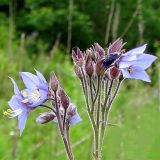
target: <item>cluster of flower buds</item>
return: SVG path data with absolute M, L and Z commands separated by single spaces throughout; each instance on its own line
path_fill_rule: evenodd
M 75 68 L 75 72 L 77 76 L 81 79 L 83 78 L 83 76 L 89 77 L 94 76 L 92 77 L 102 76 L 105 74 L 112 74 L 113 72 L 113 75 L 111 75 L 107 76 L 114 79 L 119 77 L 117 76 L 120 76 L 120 72 L 118 69 L 116 70 L 117 67 L 113 68 L 112 71 L 106 71 L 111 67 L 112 67 L 115 61 L 120 57 L 121 51 L 123 44 L 121 39 L 119 39 L 110 45 L 107 51 L 106 51 L 97 43 L 93 43 L 95 44 L 84 52 L 82 52 L 78 47 L 77 52 L 73 51 L 72 53 L 72 57 L 74 64 Z
M 127 52 L 123 48 L 124 44 L 122 39 L 118 38 L 116 41 L 109 45 L 109 47 L 105 50 L 97 43 L 93 43 L 95 44 L 84 52 L 82 52 L 78 47 L 77 52 L 73 51 L 72 54 L 72 58 L 74 63 L 76 76 L 77 75 L 81 80 L 84 76 L 89 76 L 89 77 L 93 76 L 95 77 L 104 75 L 110 79 L 117 79 L 128 78 L 139 79 L 147 82 L 151 82 L 150 81 L 149 77 L 145 71 L 145 69 L 149 67 L 156 58 L 155 56 L 143 53 L 146 49 L 146 45 L 141 46 L 131 50 Z

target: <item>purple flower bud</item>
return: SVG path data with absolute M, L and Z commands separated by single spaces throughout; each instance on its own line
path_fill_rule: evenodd
M 79 79 L 82 79 L 83 77 L 79 66 L 75 65 L 74 67 L 75 71 L 76 74 Z
M 97 43 L 94 43 L 96 53 L 98 54 L 97 57 L 102 58 L 104 58 L 105 54 L 105 52 L 103 48 Z
M 56 117 L 53 113 L 49 112 L 45 112 L 41 114 L 40 115 L 40 116 L 36 118 L 36 122 L 41 124 L 48 123 L 50 121 L 51 121 Z
M 77 47 L 77 51 L 76 53 L 73 49 L 72 54 L 72 56 L 73 62 L 77 65 L 81 67 L 82 66 L 83 66 L 84 61 L 84 57 L 82 51 L 78 48 Z
M 117 67 L 113 66 L 114 67 L 110 67 L 108 70 L 108 75 L 110 79 L 115 79 L 119 78 L 119 77 L 121 73 L 121 72 Z
M 64 90 L 60 89 L 59 91 L 59 95 L 62 107 L 65 109 L 67 109 L 69 105 L 69 97 L 65 94 Z
M 88 76 L 92 76 L 94 72 L 94 69 L 92 59 L 90 53 L 87 57 L 85 64 L 85 69 L 86 73 Z
M 55 93 L 57 91 L 59 84 L 58 80 L 55 74 L 53 73 L 51 73 L 50 77 L 50 81 L 49 85 L 50 83 L 50 87 Z
M 103 60 L 98 59 L 96 65 L 96 73 L 99 77 L 99 75 L 103 75 L 106 69 L 103 64 Z
M 75 64 L 74 69 L 76 74 L 79 79 L 82 79 L 83 78 L 80 67 L 76 65 Z
M 116 52 L 120 52 L 125 43 L 123 43 L 123 39 L 119 38 L 111 44 L 108 49 L 110 55 L 110 53 L 112 53 Z

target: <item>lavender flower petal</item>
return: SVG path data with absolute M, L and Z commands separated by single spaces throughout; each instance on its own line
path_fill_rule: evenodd
M 8 103 L 10 107 L 14 110 L 16 110 L 20 109 L 26 105 L 22 105 L 22 103 L 20 103 L 19 98 L 18 100 L 17 96 L 13 95 L 15 96 L 12 96 Z
M 123 71 L 122 72 L 124 78 L 132 78 L 128 71 L 128 68 L 124 68 L 119 70 Z
M 35 69 L 37 76 L 41 84 L 42 83 L 47 83 L 46 79 L 44 77 L 40 72 Z
M 29 111 L 27 110 L 23 110 L 23 111 L 18 117 L 18 124 L 20 131 L 20 135 L 21 135 L 25 127 L 28 116 Z
M 141 54 L 145 51 L 147 44 L 145 44 L 141 46 L 136 48 L 132 49 L 125 53 L 125 55 L 132 55 Z
M 79 115 L 80 114 L 76 113 L 71 117 L 70 118 L 70 125 L 74 125 L 78 123 L 82 120 Z
M 130 68 L 121 69 L 122 73 L 124 78 L 130 78 L 142 80 L 147 82 L 151 82 L 151 81 L 148 75 L 144 70 L 144 69 L 138 66 L 130 66 Z M 129 72 L 129 70 L 130 69 L 133 71 Z
M 134 64 L 133 62 L 133 66 L 135 64 L 137 66 L 139 66 L 144 69 L 148 68 L 157 58 L 158 57 L 148 54 L 138 54 L 137 57 L 137 59 Z
M 142 67 L 136 66 L 132 66 L 133 70 L 132 74 L 131 72 L 130 74 L 132 78 L 142 80 L 147 82 L 151 82 L 151 81 L 148 75 L 144 70 L 145 69 L 140 68 Z
M 11 80 L 14 86 L 14 92 L 16 95 L 20 95 L 20 92 L 18 87 L 16 83 L 13 78 L 9 77 Z
M 38 77 L 33 74 L 28 72 L 20 72 L 20 75 L 25 85 L 28 89 L 36 89 L 39 84 L 39 79 L 37 78 Z

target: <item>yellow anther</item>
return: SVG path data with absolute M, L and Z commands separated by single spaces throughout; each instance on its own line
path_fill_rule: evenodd
M 27 92 L 22 92 L 22 94 L 25 98 L 27 96 Z
M 7 112 L 10 113 L 13 111 L 11 109 L 7 109 Z
M 8 114 L 7 110 L 6 112 L 5 110 L 3 113 L 4 116 L 7 116 Z
M 27 99 L 22 100 L 23 103 L 28 103 L 30 101 Z

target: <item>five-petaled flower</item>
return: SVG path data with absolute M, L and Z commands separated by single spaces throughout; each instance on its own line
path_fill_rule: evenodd
M 119 67 L 122 72 L 124 78 L 128 78 L 139 79 L 148 82 L 150 82 L 150 79 L 148 75 L 145 70 L 146 69 L 157 59 L 157 57 L 149 54 L 145 54 L 144 52 L 146 48 L 146 43 L 145 45 L 138 47 L 127 52 L 122 54 L 119 60 Z
M 18 116 L 18 125 L 20 130 L 20 134 L 22 134 L 23 130 L 24 130 L 25 126 L 29 111 L 44 103 L 48 98 L 48 84 L 44 77 L 41 73 L 36 70 L 35 70 L 37 75 L 27 72 L 20 72 L 20 75 L 26 87 L 27 88 L 20 91 L 15 81 L 10 77 L 9 77 L 11 80 L 14 86 L 14 94 L 8 103 L 9 105 L 12 109 L 8 109 L 4 114 L 11 118 Z

